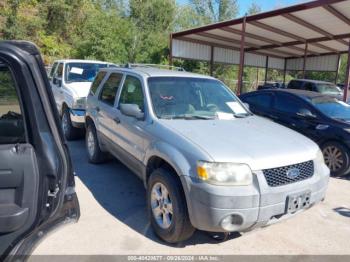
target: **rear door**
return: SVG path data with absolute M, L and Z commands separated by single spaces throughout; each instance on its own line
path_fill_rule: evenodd
M 21 255 L 30 253 L 36 242 L 51 228 L 66 221 L 76 220 L 79 216 L 79 208 L 74 188 L 74 179 L 67 148 L 64 144 L 59 126 L 59 120 L 48 79 L 39 52 L 35 46 L 27 42 L 17 42 L 8 41 L 0 43 L 0 261 L 10 254 Z M 9 261 L 15 256 L 8 256 Z

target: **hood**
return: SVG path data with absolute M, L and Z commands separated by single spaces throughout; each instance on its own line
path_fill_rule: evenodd
M 92 82 L 75 82 L 71 83 L 66 83 L 65 86 L 72 91 L 74 96 L 79 97 L 87 97 L 90 90 L 90 89 Z
M 289 165 L 307 161 L 315 158 L 318 150 L 318 146 L 314 142 L 302 135 L 292 130 L 266 119 L 255 116 L 244 118 L 237 118 L 233 120 L 161 120 L 164 124 L 194 143 L 211 157 L 215 162 L 225 162 L 244 163 L 249 165 L 252 170 L 259 170 Z

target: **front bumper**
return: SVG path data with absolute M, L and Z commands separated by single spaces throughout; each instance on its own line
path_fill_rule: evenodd
M 72 125 L 77 128 L 83 128 L 85 125 L 85 119 L 86 111 L 82 109 L 70 109 L 70 117 Z
M 262 172 L 255 172 L 253 184 L 250 186 L 230 187 L 222 186 L 216 186 L 201 182 L 195 178 L 187 176 L 181 176 L 182 184 L 183 184 L 191 222 L 194 227 L 201 230 L 215 232 L 231 232 L 235 231 L 242 232 L 251 230 L 255 228 L 271 224 L 283 219 L 295 215 L 286 213 L 286 205 L 288 196 L 296 194 L 301 194 L 305 192 L 311 192 L 310 207 L 323 200 L 325 196 L 329 178 L 329 171 L 325 171 L 324 174 L 315 174 L 309 179 L 278 187 L 269 187 Z M 223 226 L 223 220 L 228 217 L 234 218 L 229 230 Z M 304 210 L 302 209 L 294 214 Z

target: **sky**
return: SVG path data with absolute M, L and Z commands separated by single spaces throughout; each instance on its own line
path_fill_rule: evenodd
M 262 9 L 263 12 L 275 9 L 297 4 L 306 1 L 296 0 L 238 0 L 238 4 L 240 9 L 239 16 L 244 16 L 244 15 L 247 11 L 250 5 L 254 2 L 258 4 Z M 189 0 L 177 0 L 178 4 L 184 5 L 188 4 Z

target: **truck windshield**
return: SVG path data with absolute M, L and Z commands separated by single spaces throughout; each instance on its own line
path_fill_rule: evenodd
M 244 108 L 238 98 L 225 86 L 220 82 L 216 80 L 210 79 L 183 77 L 150 77 L 148 80 L 148 85 L 154 111 L 157 117 L 165 119 L 203 119 L 243 117 L 247 116 L 251 114 Z
M 108 64 L 90 63 L 67 63 L 66 66 L 65 78 L 65 82 L 69 83 L 74 82 L 93 82 L 94 79 L 96 75 L 100 68 L 103 68 L 108 67 Z
M 323 113 L 329 117 L 334 119 L 338 119 L 348 121 L 350 120 L 350 105 L 344 102 L 340 101 L 335 98 L 329 97 L 323 97 L 321 98 L 315 98 L 311 100 L 312 104 Z

